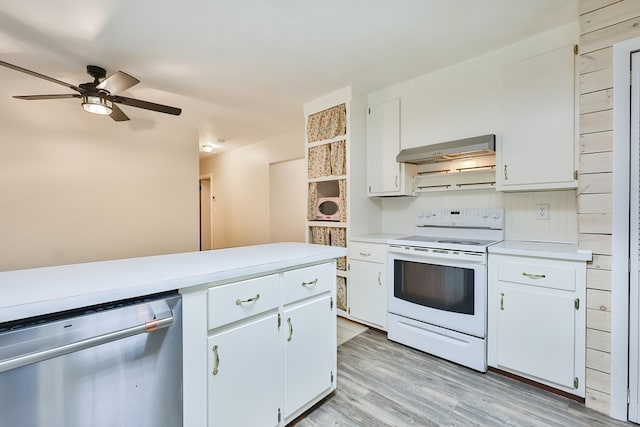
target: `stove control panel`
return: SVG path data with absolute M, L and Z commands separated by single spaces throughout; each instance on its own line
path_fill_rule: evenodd
M 503 209 L 427 209 L 417 211 L 417 226 L 465 227 L 477 228 L 504 229 L 504 213 Z

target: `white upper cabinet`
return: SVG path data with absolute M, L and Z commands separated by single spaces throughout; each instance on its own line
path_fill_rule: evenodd
M 369 107 L 367 119 L 367 172 L 368 196 L 387 196 L 412 195 L 412 176 L 406 174 L 406 165 L 396 162 L 396 157 L 400 150 L 400 99 L 395 99 Z
M 577 167 L 575 97 L 575 59 L 574 46 L 570 45 L 510 64 L 504 67 L 503 83 L 502 140 L 497 153 L 498 168 L 497 179 L 497 189 L 504 191 L 560 189 L 573 188 L 577 187 Z

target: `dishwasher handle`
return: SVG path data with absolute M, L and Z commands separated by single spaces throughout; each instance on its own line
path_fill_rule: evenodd
M 169 310 L 163 313 L 166 317 L 152 319 L 142 324 L 92 337 L 60 346 L 37 351 L 3 360 L 0 360 L 0 372 L 3 372 L 43 361 L 75 352 L 92 347 L 126 338 L 143 333 L 150 333 L 165 328 L 170 327 L 174 321 L 172 312 Z

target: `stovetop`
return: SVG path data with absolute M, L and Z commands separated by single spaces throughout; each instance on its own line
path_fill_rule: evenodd
M 416 235 L 391 240 L 388 244 L 393 245 L 460 251 L 477 252 L 486 252 L 488 246 L 504 240 L 503 219 L 503 209 L 463 209 L 459 210 L 433 209 L 427 212 L 418 210 L 417 219 Z
M 485 252 L 487 247 L 502 240 L 469 239 L 454 237 L 448 238 L 444 237 L 424 236 L 410 236 L 405 238 L 390 240 L 389 245 L 395 245 L 450 250 L 455 250 L 471 252 Z

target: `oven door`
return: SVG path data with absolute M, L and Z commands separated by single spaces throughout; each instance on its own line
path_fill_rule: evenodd
M 411 250 L 390 248 L 389 254 L 388 275 L 390 282 L 388 300 L 388 311 L 397 315 L 417 320 L 448 329 L 482 338 L 486 336 L 486 254 L 446 254 L 436 253 L 431 254 Z

